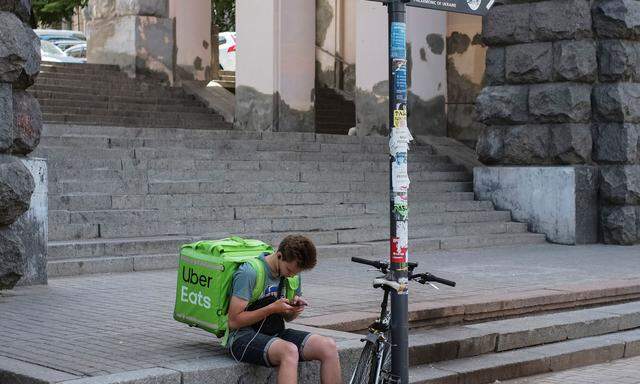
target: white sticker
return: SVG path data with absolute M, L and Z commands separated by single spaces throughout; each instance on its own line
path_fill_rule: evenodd
M 394 161 L 392 164 L 392 188 L 394 192 L 407 192 L 409 188 L 410 181 L 408 175 L 408 170 L 406 162 L 399 163 Z
M 396 236 L 398 239 L 398 243 L 400 248 L 406 248 L 408 245 L 408 222 L 406 221 L 396 221 Z

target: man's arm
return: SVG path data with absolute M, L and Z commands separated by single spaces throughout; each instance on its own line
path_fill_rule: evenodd
M 228 323 L 229 329 L 237 329 L 250 326 L 262 320 L 271 314 L 276 313 L 281 313 L 285 318 L 296 309 L 287 303 L 287 299 L 281 299 L 269 305 L 253 311 L 245 311 L 248 301 L 242 299 L 236 296 L 232 296 L 229 307 L 228 314 Z

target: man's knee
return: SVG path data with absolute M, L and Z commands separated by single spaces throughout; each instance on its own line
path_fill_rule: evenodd
M 299 354 L 298 349 L 296 345 L 290 342 L 282 340 L 275 340 L 269 348 L 268 355 L 272 364 L 276 365 L 280 365 L 283 363 L 294 364 L 298 362 L 298 358 Z
M 314 340 L 312 342 L 313 347 L 309 352 L 310 358 L 315 359 L 322 360 L 326 360 L 333 359 L 337 357 L 337 347 L 335 342 L 333 338 L 317 335 L 313 335 Z

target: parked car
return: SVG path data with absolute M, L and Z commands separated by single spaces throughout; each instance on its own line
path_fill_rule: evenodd
M 220 32 L 218 35 L 219 59 L 220 67 L 224 70 L 231 71 L 235 71 L 236 65 L 236 32 Z
M 65 55 L 76 58 L 80 59 L 84 59 L 86 61 L 87 44 L 85 43 L 81 43 L 76 45 L 75 45 L 65 50 L 64 51 Z
M 58 47 L 63 51 L 71 47 L 82 43 L 86 43 L 86 38 L 82 32 L 69 30 L 38 29 L 34 30 L 37 36 L 42 40 L 48 41 L 52 43 Z
M 41 40 L 41 57 L 42 61 L 48 62 L 69 63 L 83 63 L 87 60 L 68 56 L 59 48 L 52 43 L 45 40 Z

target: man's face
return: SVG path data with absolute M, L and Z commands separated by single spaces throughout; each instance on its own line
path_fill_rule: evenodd
M 301 270 L 298 266 L 296 261 L 289 261 L 289 262 L 282 260 L 280 260 L 280 275 L 286 277 L 292 277 L 300 273 L 302 271 Z

